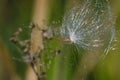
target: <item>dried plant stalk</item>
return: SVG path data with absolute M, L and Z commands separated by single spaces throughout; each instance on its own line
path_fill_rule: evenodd
M 35 0 L 34 7 L 34 11 L 32 23 L 33 21 L 34 25 L 32 25 L 32 29 L 30 43 L 30 48 L 29 53 L 34 56 L 34 55 L 39 54 L 40 54 L 40 52 L 44 47 L 43 42 L 43 38 L 42 33 L 43 35 L 43 30 L 47 29 L 46 28 L 46 26 L 45 26 L 43 21 L 47 19 L 47 15 L 48 11 L 47 13 L 48 9 L 48 0 Z M 37 64 L 36 62 L 36 66 L 32 65 L 34 66 L 31 65 L 34 70 L 35 70 L 35 66 L 38 72 L 40 71 L 40 64 L 42 64 L 38 62 Z M 40 76 L 40 73 L 36 73 L 39 79 L 40 78 L 43 76 Z M 31 77 L 28 75 L 32 73 L 28 73 L 27 76 L 27 77 Z
M 34 54 L 34 53 L 39 52 L 39 48 L 43 46 L 42 34 L 42 30 L 45 30 L 46 28 L 46 26 L 45 26 L 43 21 L 47 19 L 47 15 L 48 11 L 47 13 L 48 9 L 48 1 L 46 0 L 35 0 L 35 5 L 34 10 L 33 21 L 32 21 L 35 25 L 36 26 L 38 27 L 34 27 L 32 30 L 31 35 L 31 50 L 30 48 L 31 51 L 30 52 Z

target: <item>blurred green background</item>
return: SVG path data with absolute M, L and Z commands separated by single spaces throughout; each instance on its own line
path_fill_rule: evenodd
M 31 21 L 33 13 L 33 8 L 34 0 L 0 0 L 0 80 L 25 80 L 26 75 L 27 65 L 26 64 L 22 62 L 19 62 L 16 60 L 11 59 L 14 57 L 19 58 L 21 57 L 20 53 L 15 46 L 9 40 L 10 36 L 17 30 L 17 28 L 21 27 L 25 29 L 27 29 Z M 110 50 L 110 51 L 103 61 L 102 64 L 98 64 L 95 68 L 91 73 L 88 80 L 120 80 L 120 0 L 110 0 L 112 6 L 112 10 L 115 15 L 116 19 L 117 17 L 116 24 L 117 33 L 116 33 L 118 41 L 113 43 L 112 45 L 117 48 L 115 49 L 117 50 Z M 50 0 L 51 4 L 49 20 L 51 22 L 54 20 L 58 21 L 59 19 L 61 22 L 66 6 L 67 5 L 72 3 L 72 1 L 70 0 Z M 71 73 L 70 73 L 66 75 L 65 74 L 61 75 L 57 74 L 57 72 L 64 72 L 66 73 L 65 69 L 61 70 L 63 69 L 58 70 L 60 66 L 61 67 L 63 67 L 59 64 L 61 64 L 60 60 L 63 57 L 57 56 L 54 60 L 50 69 L 48 72 L 48 76 L 47 80 L 57 80 L 58 78 L 61 80 L 72 80 L 68 78 L 72 78 L 69 76 L 73 74 Z M 74 65 L 76 63 L 72 62 L 70 64 Z M 77 61 L 77 57 L 73 57 L 76 59 Z M 76 68 L 74 67 L 73 67 L 69 69 Z M 70 57 L 72 56 L 68 55 L 66 55 Z M 76 53 L 75 56 L 78 56 Z M 27 31 L 26 33 L 23 34 L 27 34 Z M 69 47 L 68 50 L 70 49 Z M 77 1 L 79 0 L 75 0 Z M 67 64 L 67 61 L 66 62 Z

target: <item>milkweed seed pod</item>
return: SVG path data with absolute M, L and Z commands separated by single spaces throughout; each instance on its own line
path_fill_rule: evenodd
M 98 49 L 103 49 L 106 53 L 108 50 L 109 46 L 111 43 L 113 39 L 115 31 L 114 26 L 115 22 L 115 18 L 114 20 L 111 10 L 110 5 L 108 0 L 83 0 L 83 2 L 79 4 L 76 4 L 69 12 L 65 14 L 63 21 L 63 23 L 61 29 L 61 35 L 63 39 L 63 41 L 69 43 L 73 43 L 77 46 L 79 46 L 86 50 L 91 51 Z

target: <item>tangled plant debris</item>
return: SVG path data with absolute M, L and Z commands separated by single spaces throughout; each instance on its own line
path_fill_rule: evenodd
M 32 43 L 30 42 L 35 40 L 30 40 L 34 38 L 31 38 L 27 40 L 21 41 L 19 38 L 20 33 L 22 33 L 22 28 L 19 28 L 18 31 L 15 32 L 10 39 L 10 41 L 23 48 L 21 49 L 22 55 L 22 57 L 23 61 L 29 64 L 31 65 L 29 66 L 31 66 L 38 77 L 38 79 L 44 78 L 46 75 L 44 71 L 39 73 L 38 67 L 39 67 L 43 68 L 44 63 L 43 65 L 41 59 L 42 50 L 43 52 L 44 49 L 44 42 L 43 45 L 36 44 L 39 45 L 39 49 L 35 52 L 37 53 L 33 53 L 32 54 L 31 49 L 35 49 L 33 47 L 35 46 L 31 45 Z M 31 31 L 32 30 L 35 29 L 35 28 L 41 32 L 42 32 L 42 34 L 44 41 L 47 39 L 51 39 L 53 36 L 53 34 L 50 28 L 49 29 L 43 30 L 38 28 L 37 25 L 36 25 L 32 23 L 30 26 Z M 60 50 L 56 50 L 55 53 L 55 54 L 60 52 Z M 37 67 L 38 64 L 40 66 Z

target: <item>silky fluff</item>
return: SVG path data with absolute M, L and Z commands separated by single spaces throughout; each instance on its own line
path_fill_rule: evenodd
M 109 2 L 108 0 L 82 0 L 84 1 L 79 4 L 76 4 L 73 8 L 69 9 L 71 10 L 65 14 L 62 24 L 61 31 L 61 35 L 63 39 L 63 41 L 71 44 L 74 43 L 76 45 L 81 47 L 86 50 L 93 50 L 102 49 L 107 52 L 112 41 L 114 37 L 115 31 L 114 25 L 115 23 L 115 18 L 113 17 Z

